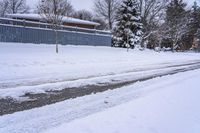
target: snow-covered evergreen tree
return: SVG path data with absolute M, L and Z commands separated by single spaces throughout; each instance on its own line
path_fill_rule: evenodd
M 116 27 L 114 33 L 114 38 L 113 40 L 114 46 L 128 48 L 130 47 L 134 49 L 135 45 L 139 45 L 141 43 L 142 35 L 143 35 L 142 28 L 141 18 L 140 16 L 139 9 L 138 5 L 137 0 L 124 0 L 117 14 L 117 22 Z

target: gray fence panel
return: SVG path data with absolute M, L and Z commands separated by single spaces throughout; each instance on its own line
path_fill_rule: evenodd
M 52 30 L 48 29 L 36 28 L 26 27 L 12 26 L 4 25 L 0 25 L 0 41 L 3 42 L 15 42 L 30 43 L 34 43 L 38 44 L 42 43 L 47 44 L 55 44 L 55 32 Z M 98 34 L 92 33 L 84 33 L 72 31 L 66 31 L 62 30 L 64 31 L 58 31 L 58 43 L 64 45 L 81 45 L 100 46 L 111 46 L 111 36 L 109 35 Z

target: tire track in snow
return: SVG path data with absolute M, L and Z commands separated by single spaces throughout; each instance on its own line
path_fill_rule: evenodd
M 197 63 L 190 63 L 183 65 L 179 65 L 173 66 L 163 69 L 164 68 L 146 71 L 132 72 L 130 72 L 125 74 L 121 74 L 109 76 L 107 78 L 106 76 L 98 77 L 98 81 L 96 78 L 93 83 L 89 85 L 87 84 L 93 78 L 82 81 L 86 84 L 85 85 L 76 87 L 67 88 L 60 90 L 51 90 L 46 93 L 33 94 L 29 93 L 24 96 L 30 98 L 23 101 L 16 101 L 15 99 L 9 98 L 4 99 L 6 98 L 0 100 L 0 115 L 3 115 L 16 112 L 44 106 L 45 105 L 51 104 L 69 99 L 74 98 L 80 97 L 94 93 L 102 92 L 119 88 L 136 82 L 148 80 L 157 77 L 174 74 L 191 70 L 198 69 L 200 68 L 200 62 L 195 62 Z

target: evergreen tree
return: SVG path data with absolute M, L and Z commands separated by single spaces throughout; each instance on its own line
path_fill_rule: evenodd
M 117 20 L 117 24 L 114 33 L 114 46 L 129 48 L 129 47 L 133 48 L 136 46 L 134 45 L 140 44 L 142 35 L 142 26 L 140 14 L 138 5 L 137 0 L 124 0 L 117 14 L 118 15 Z
M 189 34 L 191 42 L 192 41 L 194 40 L 196 33 L 197 35 L 198 30 L 200 27 L 200 7 L 198 6 L 196 1 L 195 1 L 190 14 L 190 21 L 189 26 L 190 30 Z
M 195 35 L 200 41 L 200 28 L 199 28 L 196 33 Z
M 180 49 L 182 42 L 180 42 L 183 36 L 186 34 L 187 30 L 188 18 L 188 14 L 186 10 L 185 11 L 186 4 L 181 0 L 171 0 L 171 1 L 167 7 L 166 14 L 166 22 L 167 28 L 166 30 L 168 31 L 166 35 L 167 36 L 170 41 L 171 39 L 172 44 L 172 48 L 173 50 Z
M 197 30 L 197 31 L 194 36 L 195 36 L 192 43 L 193 43 L 192 47 L 191 47 L 194 51 L 199 52 L 200 52 L 200 28 L 198 29 Z
M 167 7 L 166 16 L 167 23 L 172 25 L 176 25 L 179 21 L 185 14 L 186 10 L 185 12 L 186 3 L 183 2 L 183 0 L 171 0 L 171 1 Z

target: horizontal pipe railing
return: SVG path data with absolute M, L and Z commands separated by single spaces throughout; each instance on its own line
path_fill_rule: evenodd
M 31 27 L 51 29 L 51 24 L 42 22 L 38 22 L 23 20 L 16 19 L 6 18 L 0 18 L 0 24 L 13 25 L 15 25 L 27 27 Z M 58 28 L 58 30 L 63 30 L 77 32 L 90 33 L 104 35 L 110 35 L 112 34 L 108 31 L 105 31 L 93 29 L 90 29 L 78 27 L 67 26 L 61 25 Z

